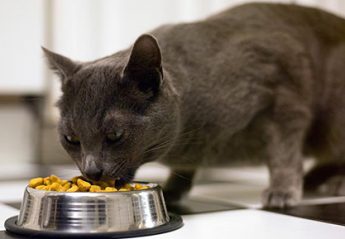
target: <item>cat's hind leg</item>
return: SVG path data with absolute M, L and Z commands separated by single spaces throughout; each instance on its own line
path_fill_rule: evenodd
M 311 143 L 312 152 L 317 159 L 318 163 L 305 177 L 305 188 L 310 191 L 318 190 L 327 195 L 345 195 L 345 127 L 345 100 L 344 96 L 345 92 L 345 77 L 344 73 L 345 63 L 345 43 L 333 49 L 328 55 L 325 66 L 325 77 L 324 90 L 321 98 L 323 103 L 320 107 L 319 113 L 315 116 L 316 120 L 315 127 L 313 127 L 309 139 Z
M 282 69 L 280 73 L 276 75 L 278 84 L 274 90 L 274 100 L 271 108 L 268 114 L 265 131 L 267 143 L 266 156 L 270 177 L 269 187 L 263 192 L 263 206 L 273 208 L 282 208 L 296 205 L 302 197 L 303 193 L 303 148 L 305 141 L 305 137 L 312 118 L 311 105 L 312 98 L 311 87 L 312 77 L 309 59 L 305 57 L 304 51 L 296 47 L 281 55 L 277 63 Z M 289 48 L 290 44 L 284 51 Z
M 303 161 L 302 148 L 305 132 L 307 128 L 309 119 L 309 115 L 307 110 L 299 109 L 295 109 L 292 107 L 289 111 L 286 106 L 283 112 L 276 112 L 277 114 L 267 127 L 267 134 L 270 139 L 267 148 L 267 160 L 270 176 L 270 184 L 263 194 L 263 203 L 264 207 L 276 208 L 274 207 L 282 208 L 296 205 L 300 200 L 302 196 L 303 174 Z
M 315 193 L 315 192 L 330 196 L 345 196 L 345 162 L 342 160 L 331 160 L 323 163 L 319 163 L 315 166 L 305 175 L 304 180 L 304 190 L 308 192 Z

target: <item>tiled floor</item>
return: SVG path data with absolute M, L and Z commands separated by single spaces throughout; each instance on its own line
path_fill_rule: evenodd
M 152 236 L 152 238 L 208 238 L 212 237 L 219 238 L 305 238 L 332 238 L 336 239 L 345 237 L 345 216 L 345 197 L 333 197 L 327 198 L 316 195 L 306 195 L 300 206 L 289 210 L 272 212 L 261 210 L 260 197 L 261 192 L 267 185 L 267 173 L 264 167 L 249 167 L 238 169 L 213 169 L 198 174 L 199 179 L 186 201 L 181 206 L 170 209 L 183 215 L 185 226 L 179 230 L 162 235 Z M 53 173 L 64 178 L 69 178 L 78 174 L 77 170 L 70 166 L 64 166 L 44 168 L 27 165 L 21 167 L 5 166 L 6 172 L 0 171 L 0 238 L 12 238 L 5 234 L 3 224 L 5 219 L 18 213 L 18 209 L 22 196 L 23 190 L 27 183 L 27 178 L 39 175 L 46 175 Z M 151 164 L 140 170 L 137 175 L 137 179 L 156 182 L 160 182 L 170 173 L 167 169 L 159 165 Z M 4 177 L 5 173 L 12 177 Z

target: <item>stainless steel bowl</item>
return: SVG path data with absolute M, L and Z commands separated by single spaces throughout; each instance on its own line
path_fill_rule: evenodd
M 141 183 L 150 187 L 149 189 L 124 192 L 111 192 L 103 193 L 77 192 L 71 193 L 47 191 L 38 190 L 27 187 L 25 190 L 24 197 L 16 225 L 21 228 L 33 230 L 51 232 L 49 231 L 68 233 L 119 232 L 153 228 L 163 225 L 169 222 L 169 218 L 161 189 L 157 184 L 149 183 Z

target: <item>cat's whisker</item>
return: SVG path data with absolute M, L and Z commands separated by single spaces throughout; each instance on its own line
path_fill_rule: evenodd
M 168 144 L 164 144 L 166 145 L 162 145 L 158 147 L 152 148 L 146 151 L 144 151 L 144 154 L 154 151 L 161 149 L 167 148 L 172 145 Z
M 173 170 L 171 170 L 170 173 L 175 175 L 183 179 L 189 181 L 193 181 L 191 179 L 180 174 Z
M 172 146 L 169 143 L 171 142 L 166 142 L 164 143 L 163 143 L 159 145 L 158 146 L 158 147 L 151 148 L 148 150 L 144 151 L 144 154 L 154 151 L 161 149 L 162 149 Z M 174 146 L 193 145 L 198 145 L 204 143 L 201 141 L 197 142 L 197 141 L 193 142 L 180 142 L 174 143 Z
M 120 163 L 113 166 L 111 170 L 112 173 L 114 173 L 123 167 L 126 162 L 125 160 L 121 161 L 120 162 Z
M 155 144 L 157 145 L 152 145 L 156 147 L 150 148 L 151 147 L 150 145 L 149 150 L 146 150 L 145 153 L 153 151 L 157 149 L 163 148 L 167 145 L 170 146 L 170 143 L 175 143 L 173 144 L 178 146 L 181 145 L 195 144 L 195 141 L 194 143 L 186 142 L 172 142 L 175 141 L 170 138 L 167 137 L 163 138 L 165 137 L 161 138 L 162 142 Z M 192 134 L 190 133 L 195 132 L 201 128 L 197 128 L 197 129 L 192 130 L 181 133 L 180 136 L 185 136 L 183 135 Z M 189 138 L 188 137 L 184 137 L 184 140 L 189 140 L 193 139 L 193 137 Z M 166 139 L 168 140 L 165 140 Z

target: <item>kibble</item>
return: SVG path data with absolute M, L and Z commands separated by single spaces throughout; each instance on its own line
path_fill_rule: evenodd
M 62 179 L 55 175 L 52 175 L 47 177 L 43 178 L 42 177 L 34 178 L 29 181 L 29 187 L 34 188 L 40 190 L 52 191 L 63 192 L 126 192 L 136 190 L 142 190 L 149 189 L 149 186 L 144 185 L 137 183 L 126 184 L 122 187 L 117 189 L 115 186 L 115 180 L 99 181 L 94 181 L 94 182 L 86 180 L 84 177 L 80 176 L 73 177 L 71 180 L 66 180 Z
M 91 186 L 91 184 L 90 183 L 79 178 L 78 180 L 77 178 L 77 184 L 79 188 L 80 191 L 85 192 L 89 191 L 89 190 Z
M 77 192 L 79 189 L 77 185 L 76 184 L 72 184 L 72 186 L 67 190 L 65 191 L 68 192 Z
M 37 188 L 36 187 L 43 184 L 43 178 L 34 178 L 29 181 L 29 186 L 33 188 Z
M 118 190 L 114 187 L 106 187 L 104 191 L 107 192 L 115 192 Z M 120 188 L 120 190 L 121 190 L 121 189 Z
M 90 189 L 88 190 L 91 192 L 101 192 L 101 190 L 102 190 L 100 186 L 96 185 L 91 185 Z
M 59 191 L 60 187 L 62 187 L 62 185 L 58 184 L 60 183 L 55 182 L 50 185 L 49 186 L 49 191 Z

